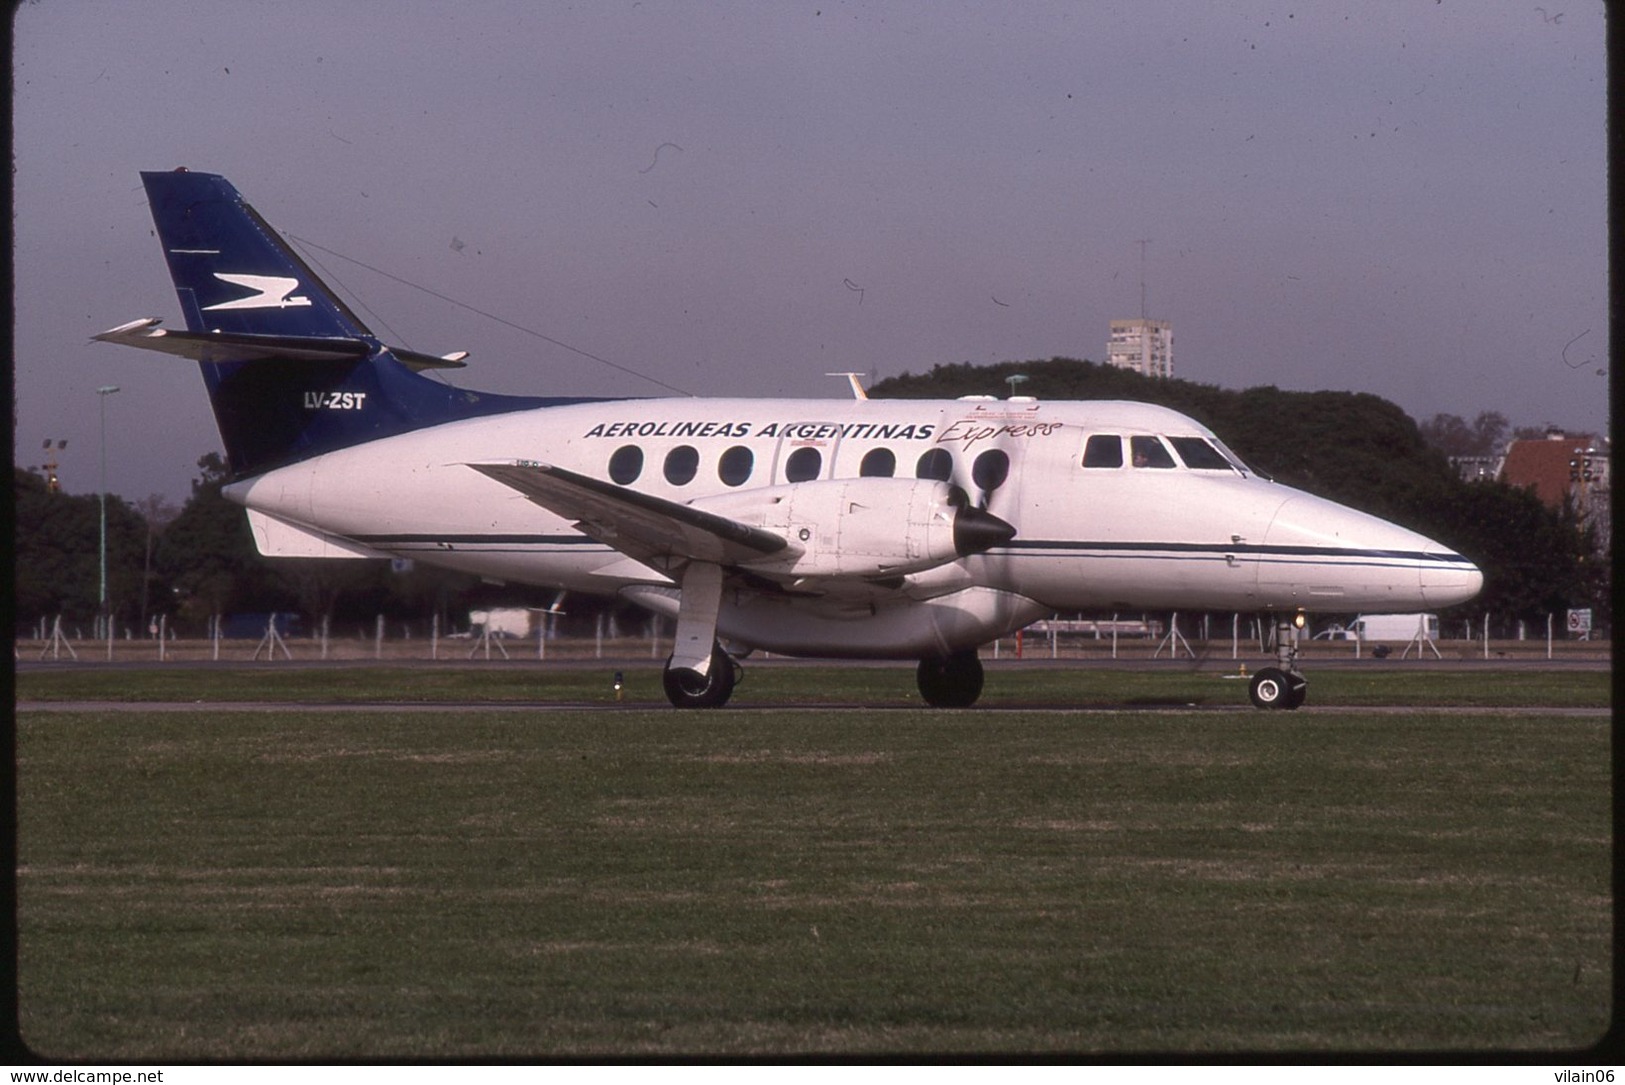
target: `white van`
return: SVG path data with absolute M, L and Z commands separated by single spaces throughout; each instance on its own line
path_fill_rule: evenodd
M 1348 629 L 1364 641 L 1397 641 L 1408 642 L 1417 638 L 1419 634 L 1426 640 L 1437 640 L 1439 633 L 1439 619 L 1435 613 L 1409 613 L 1405 614 L 1390 614 L 1362 615 L 1349 624 Z

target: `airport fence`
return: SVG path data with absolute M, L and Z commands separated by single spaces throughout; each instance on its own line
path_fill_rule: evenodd
M 413 662 L 663 660 L 672 649 L 671 622 L 652 618 L 631 634 L 612 622 L 599 622 L 591 633 L 564 633 L 541 622 L 534 632 L 518 635 L 483 628 L 441 633 L 437 625 L 377 619 L 369 626 L 352 624 L 340 631 L 325 625 L 307 633 L 282 616 L 269 615 L 251 636 L 242 624 L 211 620 L 209 637 L 178 637 L 160 619 L 141 637 L 132 629 L 84 628 L 44 619 L 17 634 L 13 651 L 17 661 L 70 663 L 197 662 L 243 663 L 312 662 Z M 1274 655 L 1269 624 L 1251 615 L 1198 615 L 1192 618 L 1165 614 L 1159 617 L 1051 618 L 983 646 L 981 656 L 990 660 L 1180 660 L 1249 662 Z M 1439 638 L 1425 641 L 1363 641 L 1356 639 L 1314 639 L 1306 632 L 1298 642 L 1302 659 L 1581 660 L 1609 658 L 1611 642 L 1604 637 L 1574 638 L 1554 620 L 1549 626 L 1527 624 L 1509 636 L 1489 623 L 1441 623 Z

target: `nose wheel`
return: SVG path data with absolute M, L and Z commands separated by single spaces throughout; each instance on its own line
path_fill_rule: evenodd
M 1307 679 L 1297 670 L 1298 634 L 1303 618 L 1301 612 L 1294 616 L 1281 615 L 1277 620 L 1276 628 L 1277 665 L 1260 669 L 1253 677 L 1248 690 L 1252 704 L 1261 709 L 1297 709 L 1305 702 L 1307 694 Z
M 1307 682 L 1303 675 L 1294 671 L 1287 671 L 1277 667 L 1267 667 L 1258 671 L 1252 678 L 1249 693 L 1253 704 L 1260 709 L 1296 709 L 1305 702 Z

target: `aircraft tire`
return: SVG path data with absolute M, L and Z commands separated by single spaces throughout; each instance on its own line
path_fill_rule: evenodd
M 917 669 L 917 683 L 923 699 L 932 707 L 969 707 L 978 700 L 985 680 L 983 667 L 974 649 L 940 657 L 921 660 Z
M 1260 709 L 1297 709 L 1306 700 L 1307 684 L 1302 675 L 1273 667 L 1264 667 L 1254 675 L 1250 684 L 1249 694 L 1253 704 Z
M 741 668 L 719 645 L 714 647 L 708 675 L 701 675 L 692 669 L 672 666 L 672 660 L 669 656 L 662 674 L 663 688 L 671 704 L 678 708 L 720 708 L 729 700 L 739 677 Z
M 1286 709 L 1297 709 L 1305 703 L 1307 695 L 1307 681 L 1302 675 L 1295 672 L 1287 672 L 1288 694 Z

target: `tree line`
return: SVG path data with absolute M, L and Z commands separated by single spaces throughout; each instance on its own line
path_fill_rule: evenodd
M 1090 362 L 1058 358 L 987 366 L 949 365 L 880 381 L 869 392 L 875 398 L 943 398 L 1005 392 L 1008 375 L 1026 375 L 1022 390 L 1046 399 L 1135 399 L 1167 405 L 1209 426 L 1256 471 L 1410 527 L 1470 557 L 1485 573 L 1485 591 L 1458 611 L 1475 620 L 1487 611 L 1500 629 L 1589 605 L 1600 629 L 1608 626 L 1611 591 L 1610 565 L 1571 511 L 1547 508 L 1529 492 L 1498 482 L 1464 482 L 1416 422 L 1395 405 L 1372 394 L 1341 392 L 1290 392 L 1271 387 L 1234 391 L 1183 380 L 1153 378 Z M 230 474 L 218 453 L 202 456 L 189 498 L 180 509 L 155 496 L 134 504 L 113 494 L 106 497 L 107 602 L 116 627 L 143 633 L 158 614 L 183 635 L 203 636 L 215 614 L 293 612 L 310 621 L 371 623 L 376 616 L 425 622 L 437 615 L 444 631 L 460 626 L 469 610 L 493 606 L 547 606 L 556 596 L 550 589 L 490 585 L 470 575 L 421 565 L 364 560 L 266 559 L 258 554 L 242 509 L 221 496 Z M 51 493 L 40 476 L 19 468 L 15 470 L 14 611 L 19 632 L 60 614 L 65 624 L 89 627 L 98 614 L 100 589 L 100 510 L 98 496 Z M 625 610 L 629 621 L 640 613 L 612 600 L 573 599 L 565 625 L 593 622 L 602 609 Z M 1505 434 L 1505 419 L 1487 415 L 1464 427 L 1470 438 Z

